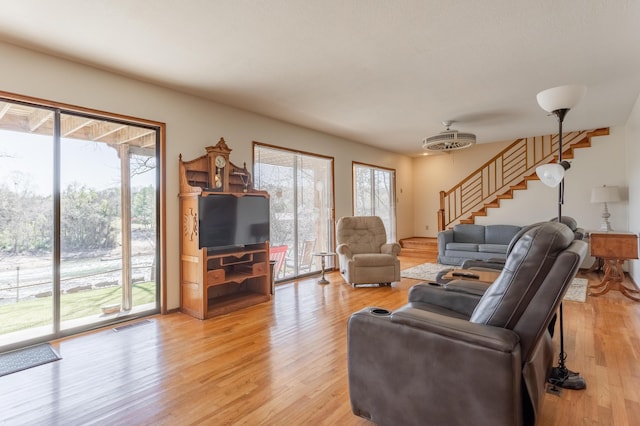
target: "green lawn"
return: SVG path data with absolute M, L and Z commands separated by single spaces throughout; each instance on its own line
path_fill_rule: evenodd
M 0 306 L 0 335 L 28 328 L 46 325 L 52 323 L 52 296 Z M 90 290 L 74 293 L 61 295 L 61 317 L 63 321 L 85 317 L 102 315 L 101 306 L 121 303 L 122 295 L 121 286 Z M 145 282 L 133 284 L 133 302 L 135 306 L 155 302 L 155 282 Z

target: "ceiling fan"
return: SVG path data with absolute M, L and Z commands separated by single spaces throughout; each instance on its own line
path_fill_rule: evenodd
M 469 147 L 476 143 L 476 135 L 471 133 L 466 133 L 460 132 L 454 129 L 450 129 L 451 124 L 455 121 L 445 121 L 442 123 L 446 128 L 446 130 L 434 136 L 425 138 L 422 143 L 422 147 L 427 151 L 438 152 L 457 150 Z

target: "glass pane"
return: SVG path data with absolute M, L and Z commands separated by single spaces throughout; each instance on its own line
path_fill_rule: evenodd
M 381 218 L 387 231 L 388 241 L 395 241 L 395 226 L 394 222 L 395 212 L 393 206 L 393 173 L 386 170 L 375 169 L 374 172 L 375 187 L 374 210 L 377 216 Z
M 157 222 L 155 178 L 156 174 L 156 159 L 153 151 L 147 153 L 138 149 L 139 153 L 130 155 L 131 185 L 131 237 L 132 289 L 134 296 L 132 302 L 134 309 L 143 310 L 156 308 L 157 292 L 158 284 L 156 279 L 157 261 Z
M 324 189 L 326 185 L 326 159 L 298 154 L 297 205 L 298 235 L 298 260 L 297 264 L 298 274 L 302 274 L 320 271 L 320 258 L 313 254 L 317 252 L 329 251 L 326 230 L 326 202 Z
M 374 214 L 373 205 L 371 201 L 373 186 L 371 168 L 362 166 L 356 165 L 354 167 L 354 181 L 355 185 L 354 196 L 354 216 L 369 216 Z
M 276 278 L 281 280 L 301 275 L 320 271 L 320 258 L 312 255 L 316 252 L 331 250 L 333 230 L 332 215 L 332 159 L 301 154 L 295 152 L 257 146 L 255 152 L 254 181 L 257 189 L 265 190 L 270 193 L 271 213 L 271 243 L 272 259 L 275 253 L 286 249 L 286 258 L 282 265 L 276 272 Z M 328 258 L 327 267 L 332 266 L 333 259 Z
M 354 215 L 358 216 L 367 215 L 372 215 L 379 216 L 384 223 L 387 234 L 388 242 L 396 241 L 395 228 L 395 173 L 391 170 L 386 170 L 360 164 L 353 164 L 354 178 L 353 198 L 354 202 Z
M 0 101 L 0 182 L 0 274 L 0 347 L 21 341 L 53 334 L 53 296 L 53 150 L 52 111 Z
M 152 272 L 155 265 L 155 156 L 134 154 L 150 148 L 154 155 L 155 139 L 146 137 L 152 130 L 65 114 L 61 118 L 63 133 L 61 144 L 61 329 L 86 326 L 132 312 L 135 305 L 155 305 L 156 287 Z
M 255 188 L 267 191 L 270 195 L 270 240 L 272 256 L 284 256 L 288 261 L 278 262 L 278 268 L 275 272 L 276 280 L 281 280 L 295 277 L 295 270 L 292 266 L 293 253 L 295 253 L 295 207 L 294 198 L 295 194 L 294 187 L 294 158 L 290 153 L 262 148 L 256 150 L 255 156 L 256 160 L 254 174 Z

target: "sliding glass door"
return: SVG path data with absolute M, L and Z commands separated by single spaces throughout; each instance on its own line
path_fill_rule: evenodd
M 382 220 L 386 228 L 388 240 L 390 242 L 396 241 L 395 182 L 395 172 L 394 170 L 353 162 L 353 203 L 354 215 L 361 216 L 379 216 Z
M 269 192 L 271 212 L 271 239 L 272 253 L 281 251 L 285 253 L 285 260 L 276 272 L 276 280 L 283 280 L 320 271 L 320 258 L 313 253 L 332 251 L 334 230 L 333 223 L 333 158 L 304 153 L 254 143 L 254 179 L 256 188 Z M 328 267 L 333 267 L 333 259 L 328 258 Z
M 100 130 L 106 136 L 92 139 L 61 137 L 60 178 L 61 194 L 60 271 L 62 288 L 68 297 L 61 297 L 61 327 L 65 329 L 80 326 L 133 310 L 137 304 L 155 308 L 156 282 L 152 279 L 155 255 L 155 137 L 156 130 L 93 119 L 91 126 Z M 146 141 L 141 143 L 110 143 L 107 134 L 122 133 L 125 130 L 130 140 Z M 61 113 L 61 123 L 81 122 L 89 119 Z M 99 297 L 91 297 L 84 291 L 95 288 L 100 290 Z M 76 299 L 82 299 L 81 315 Z M 79 293 L 75 298 L 70 293 Z
M 0 102 L 0 111 L 5 111 L 0 130 L 0 348 L 5 344 L 51 335 L 54 331 L 54 308 L 57 297 L 54 285 L 54 188 L 52 184 L 54 173 L 54 136 L 52 126 L 40 127 L 40 132 L 34 134 L 20 131 L 21 126 L 7 123 L 7 109 L 12 108 L 16 115 L 20 112 L 24 116 L 30 118 L 29 128 L 36 128 L 37 117 L 50 117 L 52 112 L 46 109 L 22 107 Z M 25 304 L 28 299 L 31 303 Z
M 0 332 L 0 348 L 69 334 L 135 316 L 159 311 L 159 286 L 156 270 L 158 263 L 157 197 L 158 179 L 157 161 L 158 129 L 121 121 L 0 99 L 0 155 Z

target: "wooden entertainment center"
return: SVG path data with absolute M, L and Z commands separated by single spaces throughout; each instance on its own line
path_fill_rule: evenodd
M 269 241 L 235 247 L 212 248 L 199 246 L 202 233 L 201 213 L 198 208 L 202 197 L 213 197 L 217 194 L 225 194 L 237 197 L 269 197 L 267 192 L 254 190 L 250 174 L 245 165 L 241 168 L 230 162 L 229 157 L 231 151 L 222 137 L 217 145 L 206 147 L 206 154 L 191 161 L 183 161 L 180 154 L 179 163 L 180 191 L 179 196 L 179 215 L 181 221 L 180 260 L 181 311 L 200 319 L 206 319 L 270 300 L 271 278 L 269 264 Z

